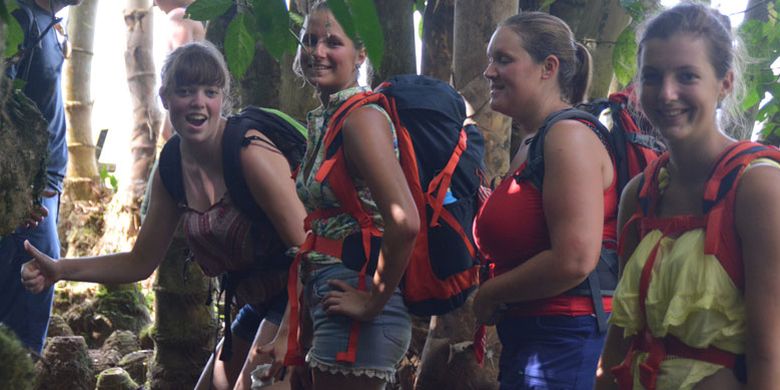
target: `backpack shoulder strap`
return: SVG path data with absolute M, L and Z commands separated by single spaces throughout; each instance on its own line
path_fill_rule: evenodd
M 707 217 L 704 250 L 705 254 L 714 254 L 738 288 L 744 289 L 744 272 L 741 254 L 741 246 L 734 227 L 736 192 L 740 179 L 751 162 L 759 158 L 769 158 L 780 162 L 780 151 L 775 148 L 748 141 L 741 141 L 730 146 L 721 156 L 705 186 L 705 190 L 702 203 L 704 212 Z
M 605 146 L 611 155 L 613 152 L 613 148 L 610 138 L 610 131 L 601 123 L 597 117 L 588 112 L 575 108 L 569 108 L 551 114 L 547 117 L 535 136 L 533 138 L 529 148 L 526 166 L 522 172 L 514 178 L 519 179 L 524 179 L 529 180 L 541 191 L 543 187 L 544 167 L 544 141 L 547 133 L 554 124 L 562 120 L 568 120 L 572 119 L 586 122 L 593 126 L 587 126 L 593 130 Z
M 165 144 L 159 156 L 158 170 L 164 186 L 169 194 L 177 204 L 183 205 L 187 204 L 186 194 L 184 189 L 182 171 L 180 145 L 180 139 L 178 135 L 173 135 Z

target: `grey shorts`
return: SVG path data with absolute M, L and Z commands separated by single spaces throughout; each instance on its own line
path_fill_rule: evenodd
M 306 274 L 305 293 L 309 303 L 309 309 L 313 326 L 312 348 L 307 353 L 306 360 L 310 366 L 329 373 L 348 375 L 362 375 L 379 378 L 393 383 L 396 366 L 404 356 L 409 346 L 411 338 L 411 319 L 402 298 L 400 291 L 397 289 L 380 314 L 368 322 L 360 322 L 356 361 L 352 364 L 336 361 L 337 353 L 346 351 L 353 320 L 345 316 L 339 315 L 328 316 L 325 312 L 321 300 L 332 289 L 327 280 L 339 279 L 346 282 L 352 286 L 357 287 L 359 273 L 340 264 L 320 266 Z M 367 275 L 366 285 L 371 285 L 371 276 Z

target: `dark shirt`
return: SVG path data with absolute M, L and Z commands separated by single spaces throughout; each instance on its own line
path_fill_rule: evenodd
M 47 189 L 61 192 L 67 163 L 66 125 L 61 87 L 61 74 L 64 57 L 55 31 L 52 27 L 30 53 L 15 67 L 8 67 L 7 72 L 10 77 L 25 80 L 26 84 L 23 89 L 24 94 L 36 103 L 43 116 L 48 122 L 49 140 L 48 144 L 47 183 Z M 15 10 L 13 14 L 19 22 L 25 35 L 24 47 L 31 44 L 52 21 L 52 15 L 34 4 L 18 2 L 20 9 Z M 29 14 L 36 20 L 31 27 Z M 29 72 L 25 71 L 29 61 Z

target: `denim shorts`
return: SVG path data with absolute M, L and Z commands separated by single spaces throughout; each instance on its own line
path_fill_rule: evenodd
M 261 304 L 247 304 L 243 306 L 232 323 L 231 328 L 232 334 L 250 342 L 254 340 L 257 331 L 263 319 L 278 326 L 280 324 L 286 308 L 287 302 L 287 294 L 285 290 L 284 292 L 279 294 L 269 301 Z
M 346 351 L 350 332 L 354 320 L 342 315 L 326 315 L 321 302 L 324 296 L 333 289 L 327 281 L 338 279 L 346 282 L 352 286 L 357 287 L 359 273 L 339 263 L 330 265 L 319 266 L 305 275 L 305 293 L 309 303 L 309 310 L 312 321 L 313 333 L 312 345 L 305 359 L 310 366 L 329 373 L 348 375 L 363 375 L 379 378 L 389 382 L 394 380 L 395 367 L 405 355 L 411 341 L 411 319 L 398 288 L 392 296 L 381 313 L 370 321 L 360 322 L 356 360 L 353 364 L 336 361 L 337 353 Z M 371 276 L 366 275 L 366 285 L 371 286 Z
M 502 348 L 499 364 L 499 381 L 501 390 L 531 389 L 546 390 L 567 390 L 592 389 L 598 361 L 606 334 L 599 333 L 595 316 L 538 316 L 504 318 L 496 325 Z

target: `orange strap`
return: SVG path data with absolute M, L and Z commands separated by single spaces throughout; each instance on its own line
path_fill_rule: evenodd
M 444 205 L 444 200 L 446 193 L 450 186 L 453 175 L 461 156 L 467 147 L 467 135 L 463 127 L 460 132 L 459 140 L 448 162 L 439 174 L 438 174 L 430 181 L 426 195 L 433 210 L 430 227 L 438 226 L 438 219 Z
M 310 232 L 301 246 L 289 270 L 288 282 L 287 286 L 288 292 L 288 298 L 290 306 L 288 342 L 288 349 L 284 360 L 284 364 L 289 366 L 294 365 L 303 365 L 304 361 L 300 345 L 300 297 L 297 291 L 297 283 L 299 279 L 299 274 L 300 266 L 304 256 L 309 252 L 313 251 L 340 258 L 342 253 L 343 240 L 334 240 L 315 235 Z

